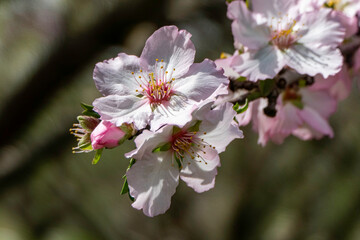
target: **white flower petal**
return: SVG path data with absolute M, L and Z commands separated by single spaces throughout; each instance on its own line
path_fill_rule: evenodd
M 154 110 L 154 117 L 151 123 L 151 131 L 155 131 L 165 124 L 172 125 L 176 125 L 182 127 L 192 119 L 191 113 L 194 105 L 196 102 L 190 100 L 185 97 L 187 96 L 175 95 L 174 94 L 168 102 L 164 102 Z
M 116 94 L 121 95 L 125 95 L 129 94 L 136 95 L 135 91 L 138 87 L 137 83 L 132 74 L 132 72 L 138 72 L 140 69 L 140 65 L 139 58 L 135 56 L 120 53 L 116 58 L 97 63 L 94 70 L 93 76 L 95 84 L 98 90 L 104 95 L 111 95 Z
M 160 61 L 156 64 L 162 65 L 169 73 L 173 72 L 172 76 L 172 77 L 177 78 L 181 76 L 186 73 L 189 68 L 194 61 L 195 53 L 195 48 L 191 40 L 190 41 L 191 34 L 184 30 L 180 30 L 180 32 L 176 26 L 166 26 L 161 28 L 156 31 L 150 36 L 146 42 L 145 46 L 142 53 L 140 57 L 141 61 L 141 66 L 150 71 L 155 71 L 156 58 Z M 161 59 L 163 59 L 164 63 L 161 63 Z M 175 67 L 175 72 L 172 71 Z
M 242 59 L 242 64 L 234 66 L 234 70 L 238 72 L 241 75 L 247 78 L 252 81 L 263 80 L 268 78 L 272 78 L 284 67 L 285 63 L 282 55 L 280 51 L 275 47 L 271 45 L 267 45 L 258 51 L 253 51 L 249 52 L 239 55 Z
M 294 69 L 301 74 L 306 74 L 311 76 L 315 76 L 317 74 L 322 74 L 324 78 L 326 78 L 331 75 L 333 75 L 340 71 L 343 63 L 343 58 L 339 49 L 332 48 L 323 46 L 316 46 L 310 47 L 310 45 L 306 45 L 296 44 L 287 49 L 283 50 L 284 57 L 288 66 Z
M 234 118 L 236 114 L 232 107 L 232 103 L 226 103 L 221 105 L 210 111 L 198 111 L 193 114 L 196 119 L 202 120 L 199 130 L 198 136 L 204 139 L 204 141 L 210 145 L 214 146 L 217 152 L 220 153 L 224 151 L 228 144 L 236 138 L 243 138 L 243 134 L 237 125 L 234 124 Z M 208 107 L 209 105 L 204 106 Z
M 298 0 L 252 0 L 251 2 L 252 10 L 255 12 L 263 14 L 268 16 L 269 17 L 274 17 L 278 18 L 284 15 L 289 12 L 291 8 L 292 8 L 298 4 Z
M 343 28 L 341 27 L 340 23 L 331 18 L 330 13 L 331 15 L 331 10 L 329 9 L 322 8 L 317 11 L 308 12 L 303 14 L 301 19 L 299 22 L 300 26 L 302 23 L 307 29 L 304 35 L 298 41 L 299 43 L 306 44 L 310 46 L 318 45 L 323 46 L 327 46 L 336 47 L 343 41 L 345 32 Z
M 132 206 L 137 209 L 143 209 L 144 214 L 152 217 L 164 213 L 170 206 L 172 196 L 175 192 L 179 179 L 179 171 L 178 166 L 173 163 L 171 151 L 161 152 L 144 154 L 141 160 L 137 160 L 133 166 L 126 173 L 130 194 L 135 200 Z
M 223 69 L 217 68 L 214 62 L 206 58 L 203 62 L 199 63 L 194 63 L 186 74 L 180 78 L 174 81 L 173 88 L 175 92 L 179 93 L 189 99 L 194 101 L 199 102 L 208 98 L 222 85 L 228 85 L 229 80 L 223 75 Z
M 136 137 L 134 141 L 136 145 L 136 149 L 130 152 L 125 154 L 125 157 L 129 158 L 134 157 L 141 159 L 142 158 L 144 153 L 149 152 L 150 152 L 160 145 L 171 141 L 171 137 L 173 129 L 173 126 L 167 125 L 157 131 L 156 130 L 156 134 L 153 132 L 148 130 L 144 130 L 140 135 Z
M 134 123 L 134 126 L 138 129 L 145 128 L 149 121 L 152 115 L 151 109 L 148 103 L 148 100 L 129 95 L 130 96 L 126 96 L 110 95 L 105 97 L 99 98 L 93 102 L 94 110 L 100 114 L 102 120 L 107 120 L 111 122 L 117 126 L 120 126 L 124 123 Z
M 230 19 L 234 20 L 232 24 L 232 30 L 235 42 L 235 48 L 240 49 L 242 45 L 246 46 L 250 49 L 258 49 L 262 47 L 268 43 L 271 38 L 270 33 L 269 27 L 265 24 L 259 24 L 256 19 L 253 15 L 247 8 L 243 1 L 232 1 L 228 6 L 228 10 L 227 14 Z
M 197 161 L 190 158 L 185 161 L 183 168 L 180 172 L 180 177 L 189 187 L 193 188 L 196 192 L 200 193 L 208 190 L 214 187 L 215 183 L 215 177 L 217 174 L 217 167 L 220 166 L 220 160 L 217 151 L 213 150 L 216 154 L 214 158 L 209 160 L 207 158 L 206 163 L 203 161 Z

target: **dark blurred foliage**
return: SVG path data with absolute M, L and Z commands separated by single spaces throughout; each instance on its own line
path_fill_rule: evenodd
M 121 196 L 122 177 L 129 161 L 122 155 L 134 148 L 133 143 L 129 142 L 116 149 L 106 151 L 98 165 L 91 165 L 92 154 L 71 154 L 71 147 L 77 143 L 67 132 L 81 110 L 79 102 L 91 103 L 99 95 L 93 83 L 92 72 L 95 63 L 115 56 L 120 52 L 139 55 L 148 36 L 160 26 L 174 24 L 191 32 L 197 50 L 196 61 L 201 61 L 205 58 L 216 59 L 222 51 L 233 52 L 230 21 L 226 19 L 226 4 L 221 0 L 33 0 L 1 0 L 0 5 L 0 224 L 0 239 L 9 240 L 32 239 L 40 240 L 151 239 L 202 239 L 327 240 L 360 239 L 360 94 L 355 85 L 350 98 L 339 104 L 339 109 L 331 119 L 336 138 L 304 142 L 292 137 L 288 138 L 283 145 L 268 144 L 264 149 L 257 144 L 257 137 L 249 127 L 244 128 L 246 139 L 234 141 L 221 156 L 222 166 L 219 170 L 215 188 L 203 194 L 198 194 L 181 182 L 173 198 L 171 208 L 166 214 L 151 219 L 131 207 L 131 203 L 127 196 Z

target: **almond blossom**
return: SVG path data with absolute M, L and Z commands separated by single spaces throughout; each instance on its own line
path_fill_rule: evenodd
M 332 16 L 345 28 L 346 32 L 345 38 L 346 37 L 350 37 L 355 34 L 358 30 L 358 20 L 356 16 L 356 15 L 360 10 L 360 1 L 358 0 L 319 0 L 318 3 L 321 7 L 324 6 L 333 9 Z
M 228 80 L 224 77 L 222 69 L 217 69 L 215 64 L 210 60 L 206 59 L 200 63 L 194 63 L 195 49 L 190 39 L 191 34 L 174 26 L 165 26 L 154 32 L 148 39 L 140 57 L 120 53 L 117 57 L 97 64 L 94 71 L 94 80 L 97 88 L 105 96 L 97 99 L 93 102 L 95 110 L 101 115 L 101 119 L 109 121 L 118 126 L 124 123 L 133 123 L 136 128 L 141 129 L 150 124 L 152 130 L 156 130 L 165 124 L 174 124 L 182 126 L 184 122 L 191 120 L 191 110 L 194 104 L 209 98 L 214 98 L 219 94 L 227 93 Z
M 287 66 L 294 69 L 301 74 L 306 74 L 313 76 L 320 73 L 325 78 L 340 71 L 343 61 L 341 53 L 337 47 L 343 40 L 344 36 L 344 31 L 339 23 L 331 18 L 331 10 L 323 8 L 316 11 L 304 12 L 302 11 L 298 0 L 251 0 L 253 12 L 249 10 L 243 1 L 233 1 L 228 6 L 228 17 L 233 20 L 232 27 L 235 42 L 234 44 L 236 49 L 244 45 L 248 51 L 238 56 L 242 63 L 234 68 L 241 75 L 246 77 L 252 81 L 260 80 L 268 78 L 273 78 L 283 67 Z
M 189 121 L 181 128 L 175 125 L 167 125 L 163 127 L 156 132 L 146 130 L 135 139 L 137 149 L 125 155 L 136 159 L 135 163 L 126 173 L 130 194 L 136 199 L 132 205 L 135 209 L 143 209 L 144 214 L 148 216 L 154 216 L 165 212 L 170 206 L 171 198 L 174 193 L 180 178 L 190 187 L 200 193 L 208 190 L 214 187 L 217 169 L 220 165 L 219 153 L 223 152 L 228 144 L 234 139 L 243 137 L 242 131 L 238 127 L 233 120 L 235 113 L 230 103 L 226 103 L 211 110 L 211 106 L 214 102 L 208 102 L 192 112 L 193 119 Z
M 285 138 L 291 134 L 298 137 L 303 140 L 315 139 L 319 139 L 325 136 L 333 137 L 333 131 L 327 120 L 331 114 L 335 112 L 337 104 L 337 100 L 330 95 L 327 91 L 323 90 L 314 91 L 308 88 L 302 88 L 297 91 L 293 89 L 287 89 L 279 96 L 276 107 L 277 113 L 275 117 L 269 117 L 264 114 L 263 110 L 267 105 L 267 99 L 260 99 L 255 102 L 253 107 L 257 111 L 253 111 L 252 120 L 254 130 L 258 131 L 259 135 L 258 143 L 264 146 L 270 140 L 278 144 L 282 143 Z

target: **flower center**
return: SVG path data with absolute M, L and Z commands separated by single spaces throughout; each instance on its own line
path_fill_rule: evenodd
M 276 22 L 271 24 L 270 26 L 271 34 L 271 42 L 280 49 L 284 49 L 288 48 L 297 41 L 298 37 L 297 33 L 298 31 L 293 29 L 297 26 L 297 21 L 293 19 L 289 19 L 287 14 L 285 18 L 281 17 L 278 19 L 272 18 L 272 23 L 275 19 Z
M 335 9 L 339 9 L 341 4 L 341 0 L 328 0 L 325 4 L 325 6 L 331 8 Z
M 172 146 L 171 147 L 174 152 L 175 156 L 178 160 L 180 160 L 181 165 L 182 165 L 185 159 L 190 159 L 185 157 L 189 156 L 191 159 L 195 161 L 207 163 L 205 160 L 202 155 L 206 155 L 206 148 L 210 148 L 215 149 L 215 147 L 207 143 L 202 139 L 197 136 L 197 132 L 180 132 L 172 136 L 172 138 L 171 142 Z M 191 164 L 189 161 L 186 163 Z M 206 134 L 206 132 L 203 133 Z
M 172 83 L 176 79 L 172 77 L 175 68 L 172 69 L 171 73 L 170 73 L 164 69 L 164 61 L 162 60 L 161 59 L 160 64 L 157 58 L 154 71 L 146 74 L 145 75 L 141 69 L 140 73 L 136 74 L 132 72 L 137 83 L 139 88 L 135 90 L 137 94 L 147 97 L 152 107 L 156 107 L 164 101 L 169 101 L 173 92 L 172 89 Z

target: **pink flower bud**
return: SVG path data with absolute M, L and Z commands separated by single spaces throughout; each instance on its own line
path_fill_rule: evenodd
M 119 141 L 125 136 L 125 133 L 119 128 L 110 122 L 106 121 L 101 121 L 91 134 L 91 143 L 94 150 L 99 149 L 106 147 L 109 148 L 113 148 L 119 145 Z

